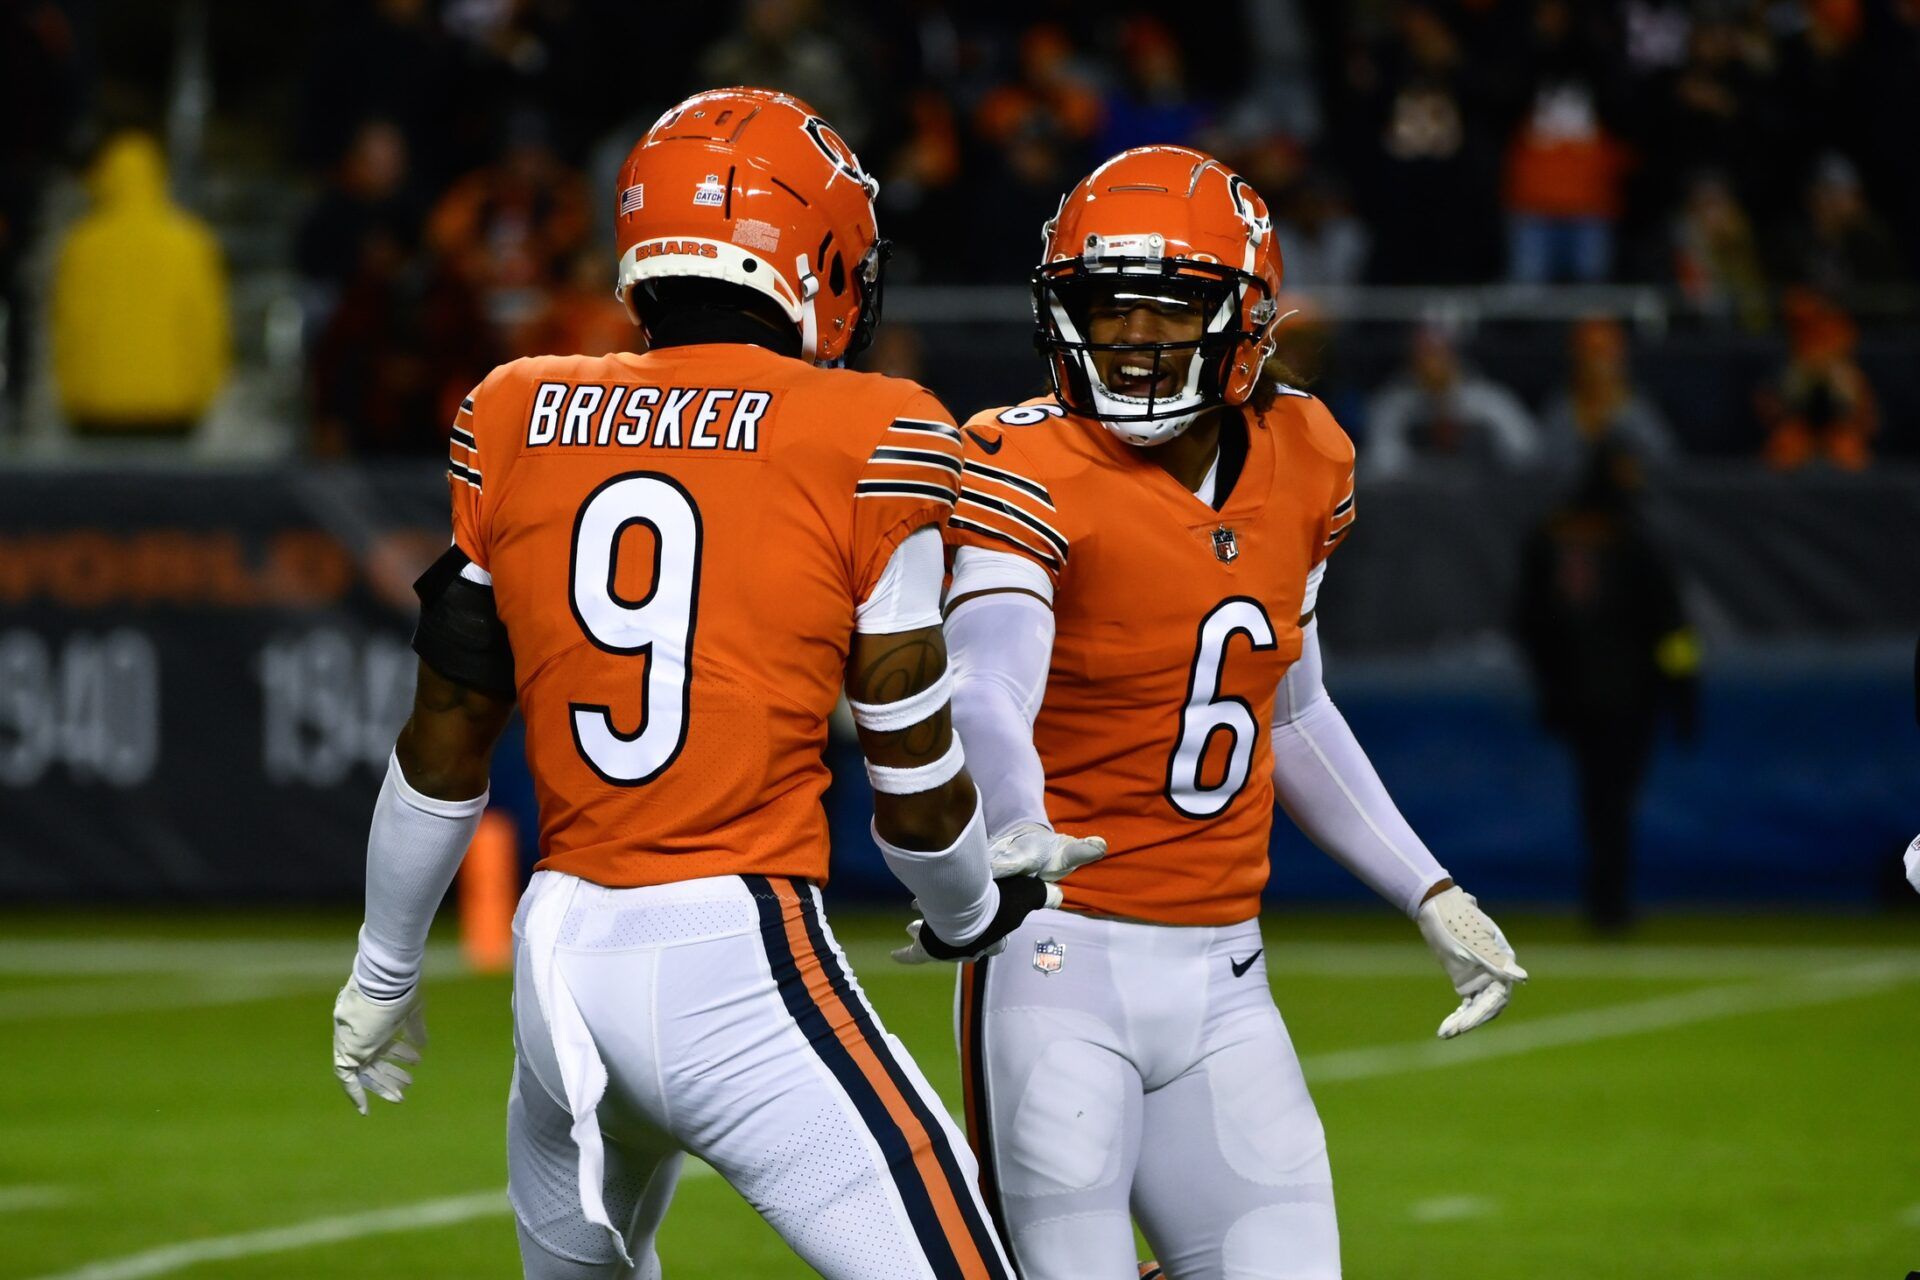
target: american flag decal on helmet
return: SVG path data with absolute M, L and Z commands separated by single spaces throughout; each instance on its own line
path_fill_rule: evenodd
M 618 203 L 619 215 L 623 216 L 644 208 L 644 184 L 636 184 L 621 191 Z

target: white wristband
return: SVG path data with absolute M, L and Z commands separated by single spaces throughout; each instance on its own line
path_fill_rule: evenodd
M 965 759 L 959 736 L 953 733 L 949 749 L 938 759 L 925 765 L 908 768 L 888 767 L 865 762 L 870 783 L 874 791 L 894 795 L 915 794 L 933 790 L 954 778 L 965 767 Z
M 950 700 L 952 685 L 952 667 L 950 663 L 929 687 L 900 700 L 883 703 L 864 703 L 848 699 L 855 724 L 872 731 L 889 732 L 915 725 L 933 716 Z

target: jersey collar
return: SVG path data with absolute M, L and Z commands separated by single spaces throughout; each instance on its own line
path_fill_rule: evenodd
M 1240 406 L 1237 411 L 1245 427 L 1246 452 L 1236 476 L 1223 464 L 1218 479 L 1232 485 L 1227 500 L 1216 512 L 1159 465 L 1143 456 L 1148 450 L 1125 443 L 1093 418 L 1069 413 L 1065 419 L 1091 443 L 1091 449 L 1111 459 L 1120 469 L 1138 473 L 1140 482 L 1169 503 L 1182 523 L 1196 526 L 1251 515 L 1264 507 L 1272 488 L 1275 460 L 1271 426 L 1250 406 Z

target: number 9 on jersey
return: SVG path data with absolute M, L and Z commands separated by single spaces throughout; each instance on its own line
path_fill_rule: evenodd
M 617 730 L 612 708 L 599 704 L 570 703 L 571 729 L 580 755 L 604 782 L 632 787 L 651 781 L 673 762 L 684 746 L 688 727 L 691 652 L 696 618 L 702 542 L 701 518 L 690 494 L 670 477 L 657 472 L 634 472 L 611 478 L 589 495 L 576 517 L 570 561 L 569 599 L 573 615 L 588 639 L 604 653 L 646 657 L 644 701 L 638 729 L 630 735 Z M 621 541 L 629 528 L 643 524 L 655 535 L 655 562 L 651 588 L 641 600 L 623 599 L 616 586 Z

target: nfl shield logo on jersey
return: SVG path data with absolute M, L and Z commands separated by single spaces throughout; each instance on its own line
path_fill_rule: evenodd
M 1213 548 L 1217 558 L 1223 563 L 1232 562 L 1240 555 L 1235 533 L 1230 527 L 1220 526 L 1213 531 L 1211 536 Z
M 1065 945 L 1050 938 L 1036 943 L 1032 964 L 1035 969 L 1044 974 L 1053 974 L 1059 972 L 1063 965 L 1065 953 Z

